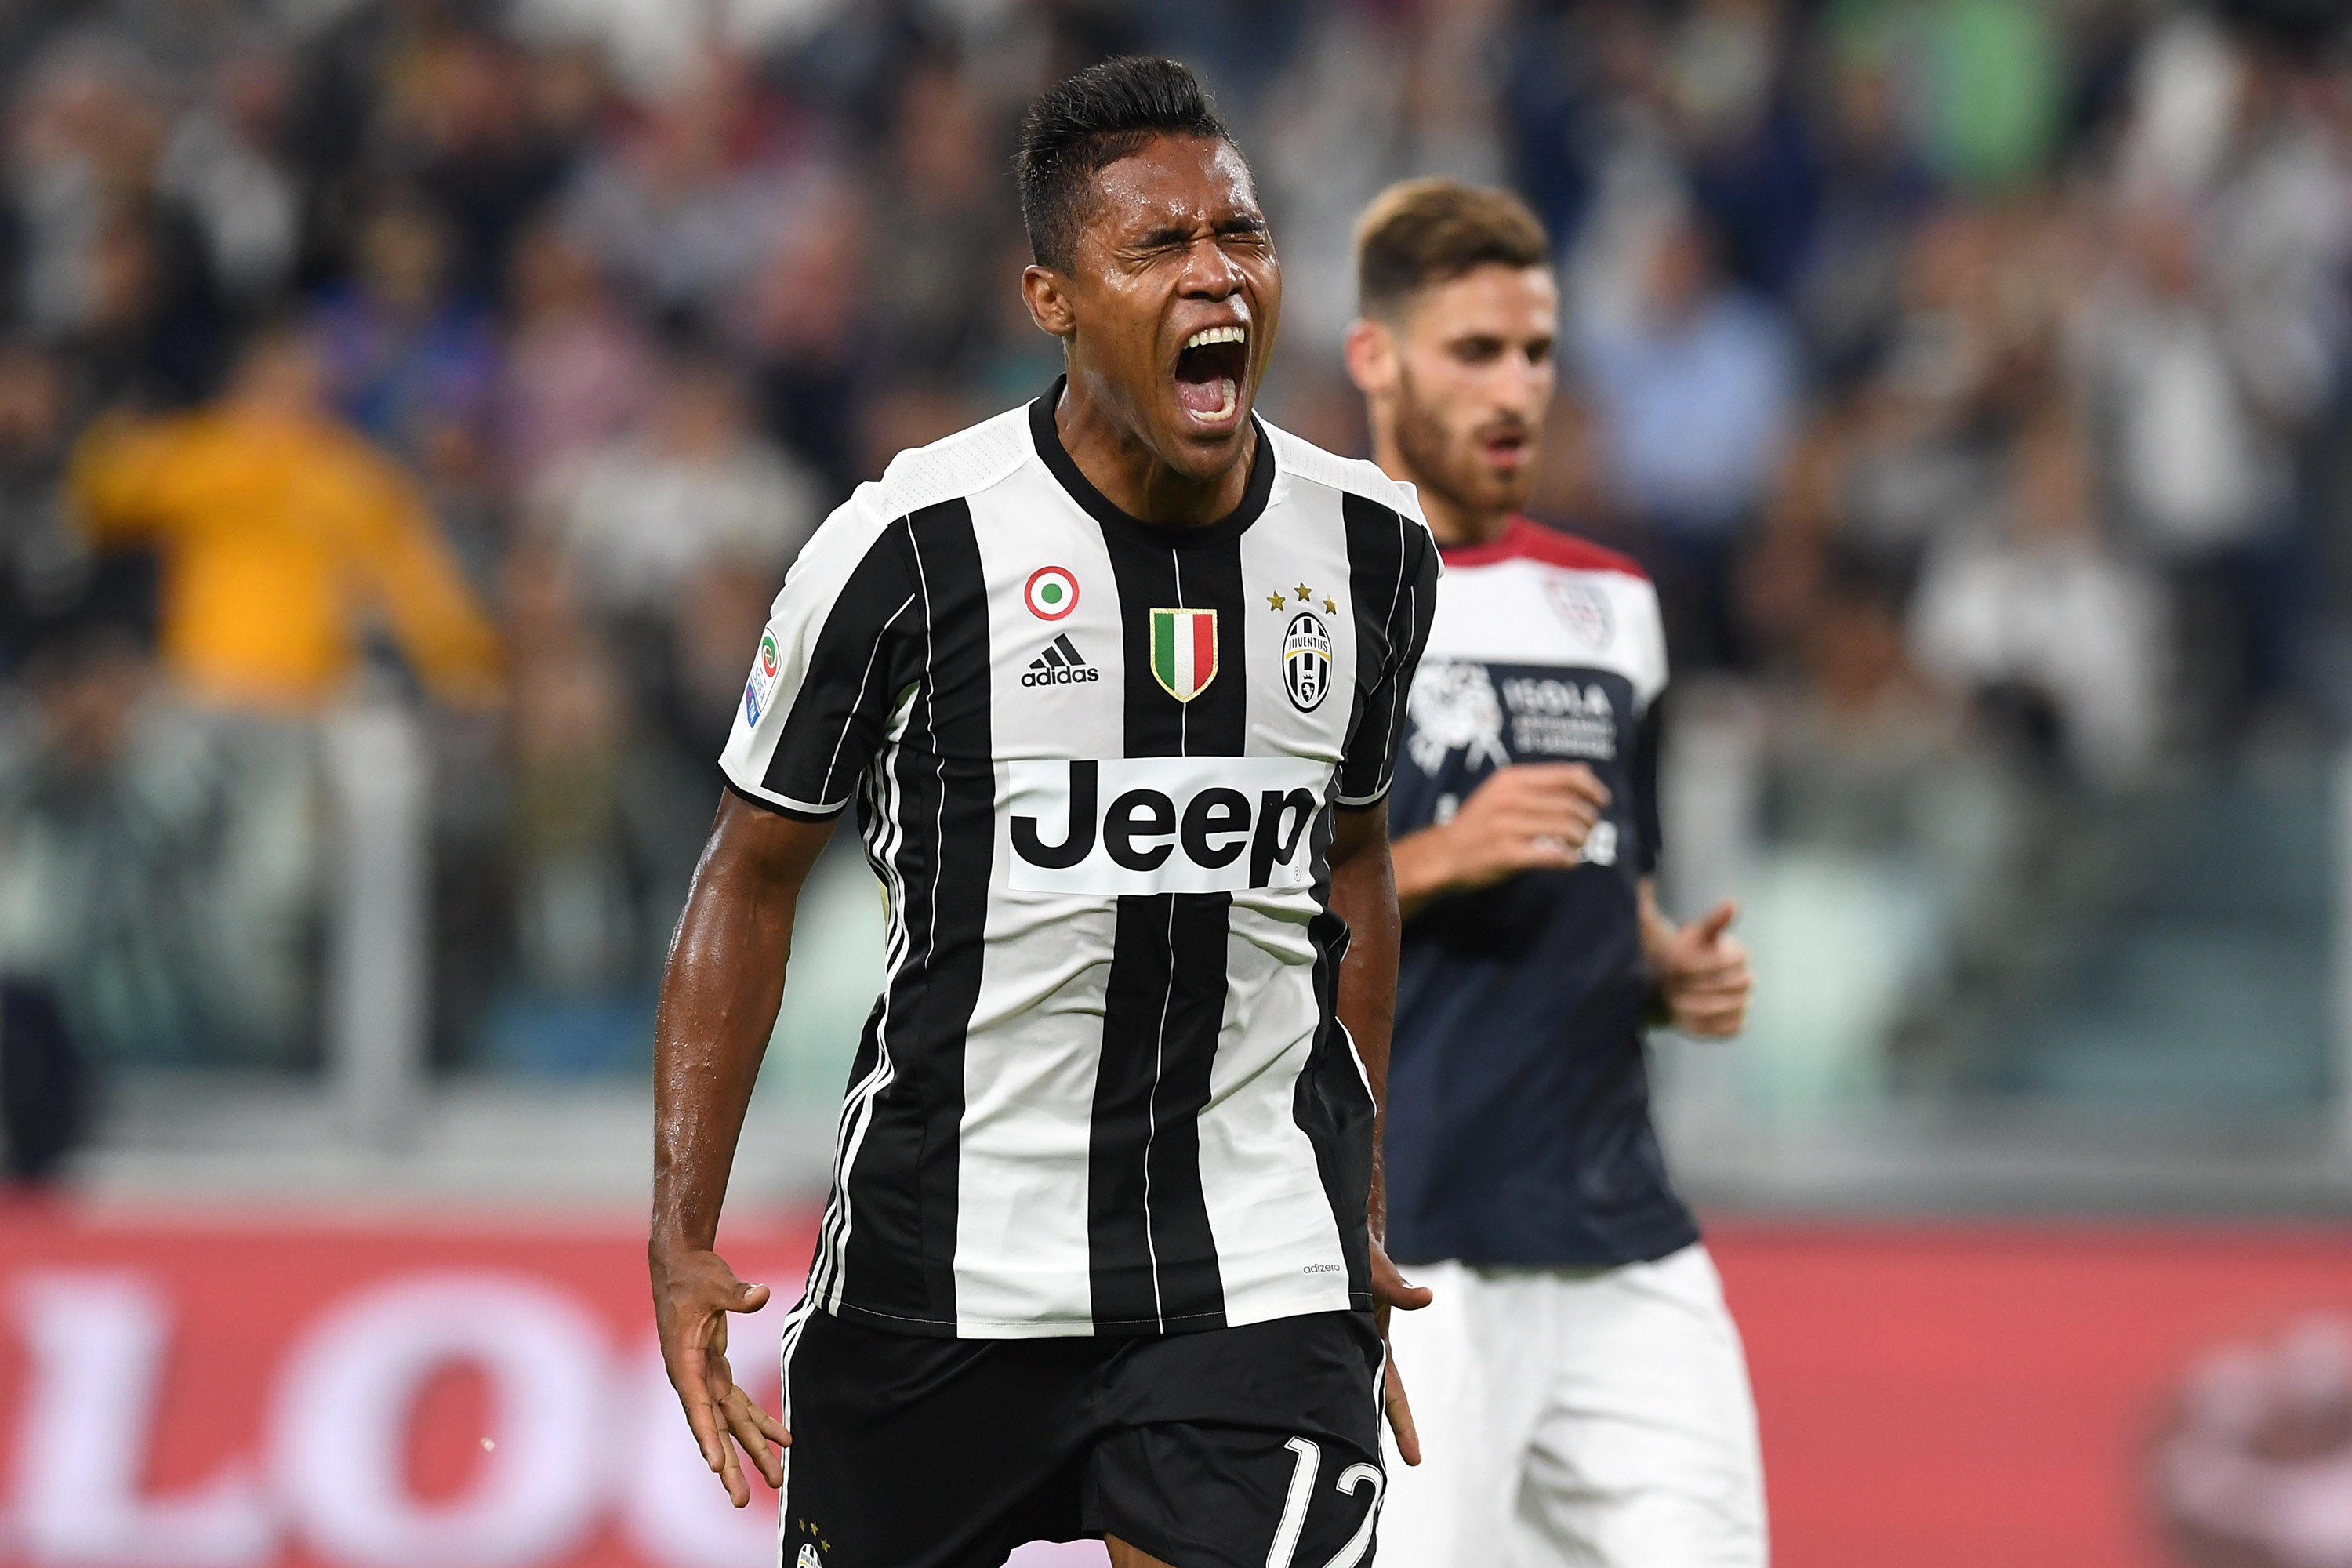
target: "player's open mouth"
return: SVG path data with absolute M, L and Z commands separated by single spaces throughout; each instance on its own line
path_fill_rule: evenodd
M 1210 426 L 1229 425 L 1236 415 L 1239 389 L 1247 369 L 1247 331 L 1242 325 L 1228 325 L 1206 329 L 1191 334 L 1178 356 L 1173 376 L 1179 403 L 1198 424 Z

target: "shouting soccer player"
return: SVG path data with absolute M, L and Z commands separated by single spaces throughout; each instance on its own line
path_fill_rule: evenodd
M 1367 397 L 1379 463 L 1416 486 L 1448 567 L 1424 660 L 1413 685 L 1392 813 L 1395 880 L 1406 916 L 1387 1129 L 1391 1250 L 1436 1291 L 1434 1306 L 1398 1323 L 1397 1360 L 1414 1381 L 1429 1463 L 1394 1486 L 1381 1533 L 1391 1561 L 1472 1568 L 1571 1564 L 1629 1568 L 1757 1568 L 1766 1558 L 1760 1460 L 1744 1358 L 1713 1267 L 1665 1173 L 1647 1106 L 1643 1024 L 1664 1019 L 1692 1036 L 1730 1036 L 1741 1026 L 1750 980 L 1727 906 L 1679 928 L 1658 913 L 1657 701 L 1667 677 L 1657 599 L 1633 562 L 1521 518 L 1553 384 L 1557 301 L 1543 231 L 1513 196 L 1432 180 L 1393 187 L 1370 206 L 1358 228 L 1361 312 L 1348 339 L 1349 370 Z
M 1381 1309 L 1422 1303 L 1381 1253 L 1377 1140 L 1399 932 L 1384 812 L 1403 706 L 1433 607 L 1438 553 L 1408 489 L 1270 427 L 1251 413 L 1280 314 L 1280 269 L 1246 163 L 1183 67 L 1129 58 L 1092 68 L 1047 91 L 1025 117 L 1017 175 L 1034 260 L 1021 281 L 1034 320 L 1063 342 L 1067 375 L 1037 402 L 898 458 L 823 525 L 776 598 L 722 762 L 729 788 L 679 926 L 659 1010 L 653 1281 L 666 1362 L 708 1462 L 742 1503 L 741 1449 L 783 1493 L 781 1556 L 789 1568 L 992 1568 L 1023 1541 L 1103 1536 L 1118 1568 L 1347 1568 L 1367 1559 L 1382 1492 Z M 749 1401 L 725 1361 L 725 1316 L 764 1302 L 712 1250 L 729 1167 L 782 984 L 797 892 L 836 815 L 852 802 L 887 901 L 887 978 L 856 1056 L 815 1260 L 786 1332 L 781 1420 Z

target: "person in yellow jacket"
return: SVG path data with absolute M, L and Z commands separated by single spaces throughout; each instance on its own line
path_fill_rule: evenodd
M 105 418 L 84 437 L 72 460 L 69 487 L 85 531 L 98 548 L 153 545 L 163 564 L 160 656 L 186 697 L 204 706 L 296 719 L 320 711 L 343 693 L 356 670 L 365 628 L 380 616 L 431 693 L 454 706 L 480 707 L 497 700 L 502 678 L 499 644 L 413 482 L 328 409 L 315 348 L 299 330 L 272 329 L 253 339 L 221 399 L 194 412 L 150 421 Z

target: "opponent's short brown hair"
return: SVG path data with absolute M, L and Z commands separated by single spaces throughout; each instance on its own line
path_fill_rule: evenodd
M 1391 317 L 1418 290 L 1462 276 L 1483 265 L 1496 264 L 1520 268 L 1548 265 L 1550 247 L 1541 224 L 1521 199 L 1503 190 L 1475 188 L 1450 179 L 1424 178 L 1398 183 L 1376 195 L 1359 220 L 1355 232 L 1360 312 L 1370 318 Z

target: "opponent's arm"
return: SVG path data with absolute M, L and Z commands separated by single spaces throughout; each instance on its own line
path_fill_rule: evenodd
M 1470 793 L 1450 822 L 1412 832 L 1395 841 L 1392 850 L 1397 897 L 1402 912 L 1409 917 L 1435 898 L 1492 885 L 1523 870 L 1542 868 L 1568 869 L 1577 864 L 1584 843 L 1612 797 L 1588 765 L 1580 763 L 1520 763 L 1498 769 Z
M 1339 977 L 1337 1005 L 1339 1019 L 1352 1038 L 1371 1090 L 1375 1120 L 1368 1211 L 1373 1307 L 1383 1335 L 1391 1308 L 1419 1309 L 1433 1300 L 1430 1290 L 1407 1284 L 1385 1253 L 1385 1199 L 1382 1155 L 1390 1041 L 1393 1018 L 1402 921 L 1390 855 L 1384 800 L 1368 809 L 1338 811 L 1330 855 L 1332 910 L 1347 921 L 1350 939 Z M 1386 1405 L 1401 1453 L 1408 1464 L 1419 1464 L 1420 1453 L 1409 1405 L 1393 1356 L 1387 1365 Z
M 831 822 L 804 822 L 754 806 L 730 793 L 723 798 L 673 940 L 661 991 L 655 1040 L 655 1177 L 649 1259 L 657 1326 L 664 1362 L 706 1462 L 721 1479 L 738 1509 L 750 1501 L 735 1446 L 750 1456 L 772 1486 L 782 1485 L 782 1468 L 770 1443 L 789 1445 L 790 1434 L 735 1384 L 726 1356 L 726 1313 L 755 1311 L 768 1301 L 768 1287 L 742 1283 L 714 1250 L 720 1208 L 748 1103 L 780 1004 L 798 892 L 834 829 Z

